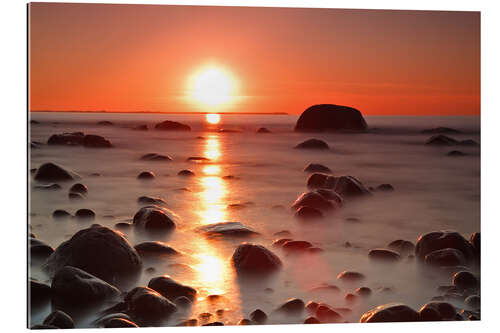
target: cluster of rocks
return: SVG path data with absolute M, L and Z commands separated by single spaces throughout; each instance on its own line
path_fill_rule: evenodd
M 48 146 L 49 145 L 82 146 L 92 148 L 108 148 L 112 147 L 111 142 L 103 137 L 98 135 L 88 134 L 86 135 L 82 132 L 73 132 L 71 133 L 54 134 L 50 137 L 47 142 Z

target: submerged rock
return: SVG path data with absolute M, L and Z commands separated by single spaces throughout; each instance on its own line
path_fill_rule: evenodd
M 148 287 L 156 291 L 166 298 L 170 300 L 174 300 L 179 297 L 183 296 L 187 298 L 193 302 L 196 297 L 197 293 L 196 289 L 182 284 L 174 280 L 167 275 L 157 277 L 150 280 L 148 284 Z
M 157 206 L 144 206 L 134 215 L 133 222 L 134 226 L 143 227 L 141 228 L 148 229 L 161 230 L 170 231 L 176 228 L 175 222 L 168 216 L 168 210 L 164 208 Z
M 331 170 L 327 167 L 321 164 L 311 163 L 304 168 L 304 172 L 315 173 L 313 172 L 326 173 L 331 173 Z
M 159 197 L 141 196 L 137 199 L 137 202 L 140 204 L 153 205 L 166 205 L 166 204 L 165 200 Z
M 65 266 L 57 271 L 52 281 L 51 289 L 55 298 L 59 301 L 65 304 L 85 304 L 104 301 L 104 300 L 118 296 L 120 292 L 117 288 L 106 282 L 78 268 L 70 266 Z
M 455 129 L 447 127 L 438 127 L 436 128 L 426 129 L 421 131 L 422 134 L 457 134 L 461 133 L 461 132 Z
M 314 105 L 305 110 L 298 119 L 295 127 L 295 131 L 304 132 L 341 131 L 366 131 L 368 127 L 360 111 L 350 107 L 331 104 L 320 104 L 318 105 Z
M 76 178 L 80 178 L 76 173 L 66 170 L 60 166 L 54 163 L 45 163 L 38 168 L 34 176 L 35 180 L 40 181 L 68 181 L 76 179 Z
M 142 262 L 139 255 L 122 234 L 102 226 L 94 226 L 77 232 L 69 240 L 62 243 L 57 247 L 55 251 L 47 260 L 43 267 L 50 273 L 53 274 L 65 266 L 72 266 L 81 269 L 106 281 L 113 281 L 117 278 L 121 277 L 125 274 L 136 272 L 141 269 Z
M 88 192 L 88 187 L 80 183 L 75 183 L 69 190 L 69 192 L 72 193 L 87 194 Z
M 473 274 L 471 272 L 465 271 L 461 271 L 454 274 L 452 282 L 454 286 L 458 288 L 460 290 L 465 290 L 469 289 L 474 290 L 478 288 L 479 286 L 479 281 L 477 277 Z
M 83 143 L 84 147 L 93 148 L 111 148 L 112 146 L 111 142 L 103 137 L 98 135 L 86 135 L 85 134 Z
M 52 217 L 55 219 L 66 219 L 71 217 L 73 216 L 69 213 L 67 211 L 58 209 L 59 210 L 56 210 L 52 213 Z
M 365 277 L 364 275 L 358 272 L 350 271 L 344 271 L 339 274 L 338 273 L 337 279 L 350 282 L 363 280 Z
M 144 155 L 139 159 L 147 161 L 170 161 L 174 160 L 169 156 L 167 155 L 163 155 L 155 153 L 149 153 Z
M 60 310 L 55 310 L 46 317 L 43 322 L 44 325 L 51 325 L 61 329 L 70 329 L 75 327 L 73 320 L 69 315 L 64 312 Z
M 296 217 L 303 220 L 308 220 L 319 219 L 324 217 L 323 213 L 319 210 L 315 208 L 306 206 L 300 206 L 298 210 L 296 211 L 295 216 Z
M 301 299 L 293 298 L 288 300 L 277 309 L 277 311 L 283 312 L 289 314 L 296 314 L 301 312 L 305 310 L 305 304 Z
M 466 259 L 462 252 L 456 249 L 450 248 L 444 248 L 446 249 L 437 250 L 430 253 L 425 256 L 424 261 L 427 264 L 440 267 L 447 266 L 464 266 L 468 263 Z
M 262 127 L 260 128 L 255 132 L 257 133 L 264 134 L 271 133 L 271 131 L 266 128 Z
M 309 139 L 298 144 L 293 148 L 298 149 L 315 149 L 328 150 L 329 148 L 328 144 L 322 140 L 316 139 L 312 138 L 314 139 Z
M 178 172 L 178 176 L 182 176 L 187 177 L 194 176 L 195 174 L 194 172 L 190 170 L 185 169 L 183 170 L 182 170 Z
M 438 134 L 440 135 L 435 135 L 431 137 L 427 140 L 425 144 L 427 145 L 438 146 L 451 146 L 459 144 L 459 141 L 445 135 L 444 135 Z
M 172 255 L 179 255 L 180 253 L 171 247 L 166 244 L 166 243 L 158 241 L 146 241 L 148 242 L 143 242 L 135 246 L 136 251 L 142 255 L 146 254 L 151 254 Z
M 155 176 L 153 172 L 149 171 L 142 171 L 137 177 L 137 179 L 144 180 L 151 180 L 155 178 Z
M 140 324 L 149 325 L 154 325 L 168 318 L 173 313 L 177 311 L 177 307 L 173 303 L 156 291 L 150 288 L 144 287 L 136 287 L 126 294 L 125 301 L 134 320 Z
M 233 254 L 232 259 L 232 263 L 238 274 L 251 274 L 268 273 L 276 271 L 282 267 L 282 263 L 278 256 L 273 253 L 263 246 L 249 243 L 244 243 L 239 245 Z
M 265 323 L 267 321 L 268 317 L 265 312 L 260 309 L 257 309 L 250 313 L 250 319 L 255 322 L 261 324 Z
M 461 235 L 457 232 L 451 231 L 437 231 L 422 235 L 418 238 L 415 249 L 415 253 L 418 259 L 425 261 L 425 256 L 434 251 L 449 248 L 455 249 L 461 251 L 467 260 L 468 262 L 474 258 L 474 249 L 470 243 Z
M 336 177 L 321 173 L 314 173 L 309 176 L 307 183 L 307 187 L 314 189 L 326 189 L 333 190 L 342 197 L 354 197 L 367 195 L 371 194 L 370 192 L 359 180 L 352 176 L 342 176 Z
M 449 156 L 455 157 L 466 156 L 467 154 L 461 151 L 455 150 L 451 151 L 446 154 Z
M 415 247 L 415 245 L 410 241 L 399 239 L 388 244 L 388 248 L 394 250 L 398 252 L 402 255 L 406 255 L 414 253 Z
M 336 208 L 335 204 L 330 201 L 320 194 L 316 192 L 304 192 L 298 197 L 292 205 L 292 209 L 297 210 L 302 206 L 307 207 L 311 207 L 321 211 L 325 211 L 330 210 Z
M 148 126 L 145 124 L 141 124 L 143 125 L 138 125 L 133 128 L 133 130 L 147 131 L 148 130 Z
M 382 184 L 376 187 L 376 191 L 390 192 L 394 191 L 394 187 L 390 184 Z
M 86 219 L 91 220 L 95 219 L 95 214 L 92 210 L 83 208 L 85 209 L 80 209 L 75 212 L 75 217 L 79 219 Z
M 191 161 L 200 163 L 203 162 L 209 162 L 210 160 L 209 158 L 197 156 L 191 156 L 193 157 L 188 157 L 186 161 Z
M 396 252 L 390 250 L 384 249 L 374 249 L 370 250 L 369 255 L 370 259 L 379 261 L 392 262 L 398 261 L 401 259 L 400 255 Z
M 62 188 L 59 184 L 55 183 L 51 183 L 53 184 L 40 185 L 36 185 L 34 188 L 38 190 L 45 190 L 54 191 L 59 190 Z
M 372 290 L 370 288 L 366 287 L 359 287 L 361 288 L 357 288 L 355 291 L 356 294 L 362 297 L 367 297 L 371 295 L 372 294 Z
M 39 240 L 35 238 L 29 238 L 28 241 L 29 241 L 30 249 L 30 254 L 32 258 L 41 259 L 43 259 L 49 257 L 54 251 L 54 249 L 50 246 Z
M 389 304 L 381 305 L 363 314 L 360 320 L 361 323 L 376 322 L 410 322 L 419 320 L 419 314 L 414 310 L 406 305 L 398 303 L 391 303 Z
M 455 309 L 450 303 L 444 302 L 429 302 L 422 306 L 418 313 L 419 313 L 419 319 L 422 321 L 432 321 L 451 320 L 455 320 L 457 314 Z
M 216 223 L 202 226 L 196 229 L 197 232 L 201 232 L 206 236 L 234 236 L 238 237 L 243 236 L 243 237 L 248 236 L 260 235 L 251 228 L 246 226 L 239 222 L 219 222 L 221 223 Z
M 329 308 L 327 305 L 322 304 L 321 303 L 316 310 L 316 317 L 322 322 L 330 323 L 335 322 L 339 322 L 343 319 L 341 315 L 337 312 Z
M 191 127 L 187 125 L 178 122 L 166 120 L 162 122 L 155 125 L 155 129 L 160 130 L 179 131 L 190 131 Z
M 312 247 L 312 243 L 305 241 L 298 241 L 290 240 L 283 243 L 282 248 L 287 252 L 302 252 Z

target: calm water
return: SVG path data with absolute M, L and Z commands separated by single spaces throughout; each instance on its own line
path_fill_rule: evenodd
M 480 147 L 460 147 L 468 156 L 456 158 L 446 156 L 450 148 L 427 147 L 423 144 L 429 135 L 419 133 L 421 129 L 444 126 L 462 129 L 463 134 L 452 136 L 458 139 L 472 139 L 480 142 L 479 117 L 366 117 L 372 132 L 365 134 L 303 134 L 291 132 L 298 116 L 245 116 L 223 115 L 220 125 L 208 125 L 203 115 L 32 113 L 30 117 L 42 123 L 31 127 L 31 140 L 45 143 L 51 134 L 76 131 L 105 136 L 114 144 L 113 149 L 94 149 L 48 146 L 31 150 L 31 168 L 47 162 L 55 162 L 80 174 L 89 191 L 87 199 L 77 202 L 68 200 L 67 192 L 72 183 L 62 184 L 63 190 L 51 192 L 32 190 L 30 200 L 31 211 L 30 222 L 37 237 L 54 247 L 93 222 L 53 221 L 50 214 L 56 209 L 64 209 L 72 213 L 81 208 L 90 208 L 98 214 L 95 222 L 112 228 L 116 222 L 129 221 L 140 207 L 135 200 L 143 195 L 164 197 L 169 209 L 176 213 L 177 229 L 168 238 L 147 236 L 130 230 L 123 233 L 133 245 L 148 240 L 164 241 L 185 254 L 180 257 L 144 262 L 144 268 L 154 267 L 157 272 L 150 274 L 145 272 L 131 285 L 117 286 L 126 291 L 137 285 L 146 285 L 152 277 L 166 274 L 183 283 L 195 287 L 201 295 L 190 313 L 176 313 L 166 324 L 175 324 L 183 319 L 196 318 L 200 313 L 209 312 L 214 315 L 209 321 L 219 320 L 234 324 L 258 307 L 269 314 L 269 323 L 302 323 L 306 316 L 285 317 L 271 312 L 287 299 L 293 297 L 327 303 L 334 307 L 348 307 L 353 311 L 344 314 L 345 320 L 357 322 L 363 312 L 382 303 L 401 301 L 417 309 L 436 295 L 436 286 L 450 283 L 450 277 L 422 271 L 415 263 L 404 260 L 388 267 L 368 260 L 367 254 L 370 249 L 385 246 L 393 240 L 403 238 L 414 242 L 420 234 L 441 229 L 453 229 L 467 235 L 480 229 Z M 397 189 L 391 193 L 379 193 L 371 198 L 350 202 L 340 210 L 327 216 L 321 223 L 305 225 L 294 219 L 290 204 L 305 190 L 306 175 L 302 169 L 310 162 L 326 164 L 337 175 L 353 175 L 369 187 L 389 182 Z M 193 231 L 197 226 L 224 221 L 240 221 L 262 234 L 251 241 L 267 246 L 281 257 L 285 268 L 272 279 L 253 284 L 239 282 L 230 264 L 230 257 L 241 240 L 209 240 Z M 314 255 L 288 256 L 271 246 L 275 232 L 288 229 L 296 240 L 306 240 L 326 251 Z M 131 127 L 141 124 L 151 125 L 167 119 L 183 122 L 193 127 L 191 132 L 133 131 Z M 301 151 L 293 149 L 296 144 L 311 137 L 322 139 L 330 145 L 331 151 Z M 361 286 L 368 286 L 375 291 L 369 299 L 347 305 L 343 296 Z M 335 278 L 343 270 L 355 270 L 365 274 L 368 279 L 356 284 L 344 284 Z M 139 156 L 151 152 L 169 155 L 175 160 L 169 163 L 143 162 Z M 309 290 L 323 283 L 335 284 L 343 290 L 339 293 L 316 293 Z M 156 173 L 156 179 L 148 183 L 137 181 L 136 176 L 147 169 Z M 32 312 L 32 325 L 40 322 L 52 309 L 44 308 Z M 185 162 L 189 156 L 203 156 L 212 159 L 207 165 Z M 78 327 L 89 327 L 93 315 L 79 316 L 75 314 Z M 226 300 L 213 304 L 203 299 L 210 294 L 223 294 Z M 35 264 L 29 274 L 43 281 L 49 280 Z M 197 176 L 187 179 L 175 175 L 182 169 L 192 169 Z M 228 210 L 228 204 L 251 202 L 242 210 Z M 219 128 L 236 129 L 242 133 L 216 133 Z M 255 134 L 258 127 L 268 127 L 272 134 Z M 96 126 L 99 120 L 111 120 L 115 126 Z M 214 316 L 217 309 L 227 309 L 222 319 Z M 377 288 L 391 287 L 393 292 L 378 292 Z M 358 217 L 359 223 L 347 222 L 348 217 Z M 224 180 L 224 175 L 235 175 L 237 179 Z M 347 241 L 354 245 L 348 249 L 343 245 Z M 284 209 L 272 209 L 276 205 L 283 205 Z

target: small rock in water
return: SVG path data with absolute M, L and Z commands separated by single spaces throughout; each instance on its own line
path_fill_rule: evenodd
M 344 271 L 339 274 L 338 273 L 337 279 L 344 281 L 359 281 L 364 279 L 365 277 L 364 275 L 358 272 L 350 271 Z
M 290 231 L 286 230 L 282 230 L 282 231 L 277 232 L 272 235 L 282 237 L 287 237 L 292 236 L 292 233 Z
M 373 249 L 369 252 L 368 256 L 369 254 L 370 259 L 379 261 L 392 262 L 399 261 L 401 257 L 398 253 L 390 250 L 384 249 Z
M 149 153 L 144 155 L 139 159 L 147 161 L 170 161 L 174 160 L 169 156 L 167 155 L 163 155 L 155 153 Z
M 191 156 L 186 159 L 186 161 L 199 162 L 197 163 L 209 162 L 210 160 L 210 159 L 205 157 L 199 156 Z
M 457 134 L 461 133 L 461 132 L 455 129 L 447 127 L 436 127 L 438 128 L 426 129 L 421 131 L 422 134 Z
M 331 170 L 327 167 L 321 164 L 311 163 L 304 168 L 304 172 L 315 173 L 315 172 L 322 173 L 331 173 Z
M 143 125 L 138 125 L 133 128 L 135 130 L 146 131 L 148 130 L 148 126 L 145 124 L 141 124 Z
M 309 313 L 314 314 L 319 306 L 319 304 L 318 303 L 313 301 L 309 301 L 305 306 Z
M 98 125 L 110 126 L 115 125 L 110 121 L 105 120 L 103 121 L 98 121 L 97 124 Z
M 244 318 L 245 319 L 241 319 L 237 324 L 238 325 L 252 325 L 252 324 L 251 320 Z
M 312 316 L 310 316 L 304 320 L 304 324 L 320 324 L 321 322 L 316 318 Z
M 143 171 L 145 172 L 141 172 L 137 177 L 137 179 L 144 180 L 151 180 L 155 178 L 155 176 L 153 172 L 149 171 Z
M 123 222 L 119 222 L 119 223 L 114 224 L 115 228 L 120 229 L 128 229 L 132 227 L 133 225 L 131 223 Z
M 367 297 L 371 295 L 372 294 L 372 290 L 370 288 L 366 287 L 359 287 L 361 288 L 357 288 L 355 291 L 356 294 L 362 297 Z
M 92 210 L 83 208 L 85 209 L 80 209 L 75 212 L 75 217 L 79 219 L 88 219 L 92 220 L 95 219 L 95 214 Z
M 455 308 L 450 304 L 446 302 L 429 302 L 422 306 L 419 312 L 419 316 L 421 321 L 432 321 L 451 320 L 455 320 L 457 314 Z
M 262 246 L 249 243 L 244 243 L 239 245 L 233 254 L 231 261 L 238 274 L 258 274 L 274 272 L 282 267 L 282 263 L 278 256 Z
M 70 193 L 78 193 L 84 195 L 88 193 L 88 187 L 80 183 L 77 183 L 73 185 L 69 190 Z
M 292 209 L 299 210 L 301 206 L 314 208 L 321 211 L 333 210 L 337 206 L 317 192 L 304 192 L 298 197 L 292 205 Z
M 313 149 L 328 150 L 329 148 L 328 144 L 325 142 L 321 140 L 317 139 L 309 139 L 295 146 L 295 149 Z
M 345 301 L 348 303 L 352 303 L 356 302 L 357 298 L 357 296 L 351 293 L 347 293 L 344 297 Z
M 305 241 L 297 241 L 291 240 L 283 243 L 283 249 L 287 252 L 301 252 L 308 249 L 312 247 L 312 243 Z
M 300 299 L 294 298 L 288 300 L 277 309 L 278 311 L 287 313 L 288 314 L 296 314 L 301 312 L 305 310 L 305 306 L 304 302 Z
M 431 137 L 427 140 L 425 144 L 427 145 L 438 146 L 451 146 L 459 144 L 459 141 L 445 135 L 444 135 L 438 134 L 440 135 L 435 135 Z
M 68 218 L 73 216 L 65 210 L 58 210 L 60 209 L 56 210 L 52 213 L 52 217 L 55 219 L 63 219 Z
M 388 248 L 394 250 L 398 252 L 402 255 L 406 255 L 414 253 L 415 247 L 415 246 L 412 242 L 405 240 L 398 239 L 388 244 Z
M 69 181 L 80 177 L 76 173 L 72 172 L 66 170 L 60 166 L 54 163 L 45 163 L 38 168 L 34 176 L 35 180 L 40 181 Z
M 461 151 L 455 150 L 451 151 L 447 153 L 448 156 L 457 157 L 466 156 L 467 154 Z
M 268 318 L 265 312 L 260 309 L 257 309 L 250 314 L 250 319 L 255 322 L 261 324 L 265 323 L 266 322 Z
M 281 246 L 286 242 L 293 240 L 289 238 L 283 238 L 275 240 L 272 244 L 274 246 Z
M 323 213 L 319 210 L 315 208 L 306 206 L 302 206 L 296 211 L 295 216 L 296 217 L 302 220 L 313 220 L 320 219 L 324 217 Z
M 160 130 L 180 131 L 190 131 L 191 127 L 187 125 L 178 122 L 165 120 L 167 121 L 162 122 L 155 125 L 155 129 Z
M 332 323 L 339 322 L 342 320 L 342 316 L 335 311 L 331 309 L 330 308 L 329 306 L 322 304 L 320 304 L 316 311 L 316 317 L 322 322 Z
M 168 215 L 169 211 L 164 208 L 157 206 L 145 206 L 140 209 L 134 216 L 133 221 L 134 226 L 142 227 L 142 228 L 154 230 L 161 230 L 170 231 L 176 228 L 175 222 Z
M 227 236 L 238 237 L 255 236 L 260 234 L 256 232 L 251 228 L 246 226 L 239 222 L 221 222 L 217 223 L 205 225 L 194 230 L 203 233 L 206 237 Z
M 271 133 L 272 132 L 268 129 L 264 127 L 259 128 L 256 132 L 256 133 L 265 134 Z
M 190 170 L 185 169 L 183 170 L 182 170 L 178 172 L 178 176 L 189 177 L 194 176 L 195 174 L 194 172 Z
M 103 137 L 98 135 L 86 135 L 85 134 L 83 143 L 84 147 L 95 148 L 111 148 L 112 146 L 111 142 Z
M 415 248 L 415 253 L 418 259 L 424 261 L 426 255 L 434 251 L 448 248 L 452 248 L 461 251 L 467 260 L 473 260 L 475 256 L 473 247 L 462 235 L 457 232 L 449 231 L 436 231 L 434 232 L 428 233 L 419 237 Z
M 61 329 L 70 329 L 75 327 L 74 324 L 73 320 L 69 315 L 64 312 L 60 310 L 55 310 L 46 317 L 43 322 L 44 325 L 51 325 Z
M 180 253 L 171 247 L 166 244 L 166 243 L 158 241 L 146 241 L 148 242 L 143 242 L 135 246 L 136 251 L 142 255 L 154 254 L 161 255 L 179 255 Z
M 153 205 L 166 205 L 166 204 L 165 200 L 159 197 L 141 196 L 137 199 L 137 202 L 140 204 Z
M 157 325 L 162 321 L 168 318 L 172 314 L 177 311 L 176 305 L 151 288 L 143 287 L 137 287 L 128 292 L 125 297 L 125 301 L 128 305 L 128 307 L 133 318 L 141 325 L 141 324 L 149 326 Z
M 68 197 L 69 199 L 74 201 L 75 200 L 80 200 L 84 199 L 84 196 L 82 194 L 78 193 L 74 193 L 70 192 L 69 194 L 68 192 Z
M 394 191 L 394 187 L 390 184 L 382 184 L 378 186 L 377 185 L 376 191 L 378 191 L 389 192 Z

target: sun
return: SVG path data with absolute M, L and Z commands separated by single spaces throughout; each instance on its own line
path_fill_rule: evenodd
M 220 121 L 220 115 L 218 114 L 206 114 L 206 121 L 211 124 L 218 124 Z
M 210 107 L 218 106 L 226 103 L 230 101 L 234 98 L 236 87 L 236 82 L 231 73 L 217 66 L 207 66 L 195 74 L 190 79 L 190 97 L 195 101 L 205 106 Z

